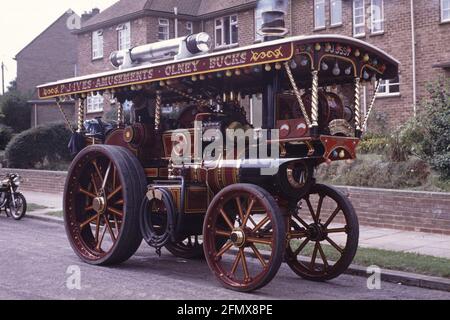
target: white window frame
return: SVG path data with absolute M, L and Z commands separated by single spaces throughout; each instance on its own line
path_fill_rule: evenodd
M 332 27 L 341 26 L 343 23 L 343 17 L 342 0 L 330 0 L 330 24 Z M 339 21 L 333 21 L 333 12 L 334 12 L 333 8 L 338 9 L 339 9 L 340 13 L 339 17 Z
M 103 34 L 103 30 L 99 30 L 92 32 L 92 60 L 102 59 L 104 55 L 104 50 L 103 46 L 104 46 Z
M 102 95 L 98 94 L 94 96 L 90 95 L 87 98 L 86 104 L 87 106 L 87 113 L 89 114 L 98 113 L 102 113 L 104 110 L 104 99 Z
M 353 36 L 356 37 L 361 37 L 365 36 L 366 32 L 365 31 L 366 26 L 365 7 L 365 0 L 353 0 Z M 358 1 L 362 1 L 362 16 L 356 16 L 356 9 L 361 9 L 361 7 L 356 8 L 356 2 Z M 356 33 L 357 28 L 361 28 L 362 27 L 364 28 L 364 32 Z M 364 22 L 358 24 L 356 23 L 356 19 L 362 17 L 362 21 Z
M 371 34 L 379 34 L 384 33 L 384 21 L 385 23 L 384 16 L 384 0 L 376 0 L 381 2 L 381 10 L 380 15 L 382 16 L 377 18 L 379 19 L 375 19 L 374 10 L 374 2 L 375 0 L 371 0 Z M 374 30 L 374 26 L 379 23 L 381 23 L 381 30 Z
M 392 79 L 388 80 L 382 80 L 379 90 L 376 95 L 378 96 L 376 97 L 391 97 L 400 96 L 401 94 L 401 88 L 400 79 L 398 79 L 398 82 L 393 80 L 397 80 L 395 79 Z M 398 86 L 400 90 L 396 91 L 392 91 L 390 87 L 397 86 Z M 387 89 L 383 92 L 379 92 L 383 88 Z
M 194 27 L 193 22 L 189 21 L 188 21 L 185 26 L 187 31 L 188 31 L 189 34 L 193 34 L 194 32 Z
M 128 22 L 118 26 L 117 30 L 118 32 L 118 50 L 126 50 L 131 48 L 131 24 L 132 23 Z
M 170 20 L 165 18 L 159 18 L 158 21 L 158 40 L 161 41 L 169 40 L 170 38 Z M 164 28 L 164 31 L 161 31 L 161 28 Z
M 326 28 L 326 1 L 324 0 L 314 0 L 314 30 L 321 30 Z M 323 13 L 323 25 L 318 25 L 318 13 L 321 12 Z M 320 4 L 322 6 L 322 10 L 320 11 L 317 10 L 317 9 Z
M 233 42 L 233 27 L 236 27 L 238 31 L 239 29 L 239 25 L 238 16 L 239 15 L 235 14 L 234 15 L 226 16 L 216 19 L 215 18 L 214 25 L 215 35 L 214 33 L 215 41 L 215 47 L 217 48 L 221 48 L 233 46 L 237 46 L 239 42 L 238 38 L 236 42 Z M 225 31 L 225 19 L 229 18 L 229 34 L 227 35 Z M 221 37 L 222 42 L 220 43 L 218 42 L 217 35 L 218 32 L 221 32 Z M 229 42 L 228 44 L 225 40 L 226 38 Z M 235 18 L 235 21 L 233 21 L 233 18 Z
M 450 22 L 450 0 L 442 0 L 440 1 L 441 3 L 441 22 Z M 445 8 L 444 10 L 444 2 L 447 1 L 448 3 L 448 8 Z M 445 17 L 445 15 L 446 14 L 449 16 Z

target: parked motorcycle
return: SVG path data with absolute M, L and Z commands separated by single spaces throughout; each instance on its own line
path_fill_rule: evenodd
M 8 174 L 4 179 L 0 181 L 0 211 L 5 211 L 7 216 L 12 218 L 16 220 L 21 220 L 25 216 L 27 208 L 27 203 L 24 195 L 17 191 L 22 181 L 21 177 L 17 174 Z

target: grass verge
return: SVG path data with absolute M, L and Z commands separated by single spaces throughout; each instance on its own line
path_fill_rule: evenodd
M 55 217 L 62 218 L 63 216 L 63 211 L 57 211 L 53 212 L 50 212 L 45 215 Z
M 450 259 L 442 258 L 419 254 L 393 251 L 360 247 L 353 262 L 354 264 L 366 267 L 375 265 L 381 268 L 386 269 L 415 273 L 419 274 L 446 278 L 450 278 Z M 324 251 L 328 260 L 336 261 L 340 257 L 339 253 L 332 247 L 328 245 L 322 245 Z M 307 246 L 301 254 L 308 257 L 312 256 L 314 246 Z M 298 246 L 294 245 L 292 246 L 295 248 Z M 319 257 L 317 261 L 321 261 Z
M 27 211 L 30 212 L 41 210 L 48 209 L 48 207 L 32 203 L 28 203 L 30 204 L 27 204 Z

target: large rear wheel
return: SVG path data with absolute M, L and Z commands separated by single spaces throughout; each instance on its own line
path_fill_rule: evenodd
M 86 148 L 78 155 L 71 166 L 65 188 L 64 203 L 64 214 L 66 231 L 71 245 L 77 255 L 85 262 L 95 265 L 112 265 L 121 263 L 129 259 L 138 249 L 142 241 L 142 237 L 139 226 L 139 215 L 140 205 L 146 192 L 146 178 L 142 167 L 136 158 L 127 150 L 121 147 L 113 146 L 98 145 Z

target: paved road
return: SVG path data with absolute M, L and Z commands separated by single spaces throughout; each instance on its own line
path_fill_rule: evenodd
M 429 290 L 386 283 L 382 283 L 382 290 L 371 291 L 367 289 L 365 278 L 344 275 L 338 279 L 326 284 L 313 283 L 297 278 L 288 268 L 283 266 L 279 274 L 269 286 L 254 294 L 241 294 L 226 290 L 216 283 L 205 262 L 180 260 L 164 252 L 162 258 L 158 258 L 151 249 L 143 246 L 134 258 L 122 266 L 114 268 L 93 267 L 81 263 L 73 253 L 66 238 L 63 226 L 29 219 L 19 222 L 0 217 L 0 299 L 156 299 L 186 300 L 191 299 L 250 299 L 254 300 L 265 299 L 444 299 L 450 299 L 450 293 Z M 66 285 L 67 277 L 67 267 L 77 264 L 81 270 L 81 290 L 69 290 Z

